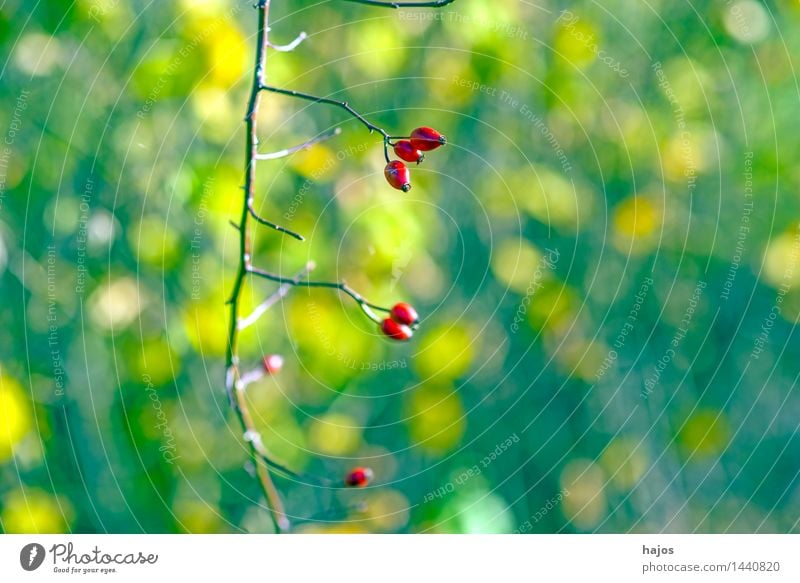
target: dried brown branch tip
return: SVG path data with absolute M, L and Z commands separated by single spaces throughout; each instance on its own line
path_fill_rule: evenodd
M 418 127 L 407 136 L 393 136 L 368 120 L 347 102 L 267 85 L 267 49 L 283 52 L 296 50 L 309 36 L 303 31 L 292 41 L 284 46 L 269 41 L 269 0 L 258 0 L 255 7 L 258 12 L 257 35 L 253 81 L 245 117 L 246 132 L 245 167 L 242 208 L 239 222 L 231 221 L 239 236 L 239 266 L 228 303 L 231 309 L 226 362 L 226 385 L 230 402 L 248 444 L 251 464 L 277 532 L 289 531 L 290 523 L 278 490 L 272 480 L 272 471 L 302 482 L 327 487 L 365 487 L 374 479 L 372 470 L 365 467 L 355 467 L 345 474 L 343 481 L 334 481 L 296 473 L 273 458 L 254 426 L 244 393 L 249 384 L 265 377 L 276 377 L 284 366 L 284 358 L 278 354 L 268 354 L 263 357 L 259 366 L 242 371 L 239 356 L 239 331 L 256 324 L 268 309 L 282 300 L 293 287 L 326 288 L 350 297 L 368 318 L 377 324 L 382 335 L 394 341 L 408 341 L 419 323 L 417 311 L 410 304 L 401 302 L 389 307 L 382 307 L 367 300 L 343 281 L 319 281 L 308 278 L 315 265 L 311 262 L 292 277 L 272 273 L 254 265 L 250 244 L 250 229 L 252 224 L 259 224 L 303 242 L 304 237 L 260 215 L 256 210 L 256 180 L 258 163 L 283 158 L 340 134 L 339 128 L 320 134 L 292 147 L 268 153 L 259 151 L 257 120 L 263 92 L 277 93 L 310 102 L 338 107 L 372 133 L 376 132 L 382 135 L 384 154 L 387 164 L 384 171 L 386 180 L 393 188 L 406 192 L 411 188 L 410 172 L 405 162 L 419 164 L 424 160 L 424 154 L 445 145 L 448 141 L 441 133 L 430 127 Z M 257 277 L 280 285 L 251 314 L 240 314 L 242 290 L 248 277 Z M 439 0 L 427 2 L 384 2 L 373 0 L 348 0 L 360 4 L 392 8 L 416 8 L 445 6 L 455 0 Z M 399 159 L 389 159 L 390 148 Z

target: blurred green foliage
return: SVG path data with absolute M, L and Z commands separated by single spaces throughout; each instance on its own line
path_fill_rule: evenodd
M 252 386 L 248 394 L 265 442 L 279 460 L 300 472 L 336 478 L 358 463 L 375 469 L 376 486 L 355 493 L 277 477 L 299 532 L 382 532 L 797 531 L 799 345 L 791 340 L 800 309 L 799 198 L 796 55 L 800 49 L 800 5 L 790 0 L 576 3 L 460 0 L 440 11 L 383 10 L 342 2 L 272 2 L 272 37 L 286 43 L 302 29 L 310 36 L 294 53 L 269 53 L 271 83 L 346 100 L 393 135 L 434 124 L 451 142 L 413 171 L 414 189 L 402 196 L 383 182 L 381 145 L 339 109 L 268 94 L 259 123 L 263 150 L 280 150 L 340 124 L 344 134 L 305 152 L 259 166 L 259 211 L 309 236 L 305 245 L 259 229 L 254 239 L 256 264 L 290 275 L 314 258 L 320 279 L 344 279 L 376 303 L 410 300 L 424 317 L 413 342 L 399 346 L 383 340 L 347 299 L 323 290 L 297 290 L 242 336 L 242 357 L 254 367 L 265 352 L 286 355 L 283 373 Z M 246 466 L 246 449 L 224 394 L 225 301 L 236 265 L 237 237 L 227 222 L 240 211 L 244 139 L 242 121 L 252 64 L 255 23 L 251 0 L 62 0 L 36 3 L 8 0 L 0 5 L 0 42 L 3 48 L 0 123 L 0 524 L 5 532 L 259 532 L 272 528 Z M 251 308 L 275 288 L 253 281 L 244 301 Z

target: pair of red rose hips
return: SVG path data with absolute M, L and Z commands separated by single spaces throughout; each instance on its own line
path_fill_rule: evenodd
M 393 146 L 395 154 L 404 161 L 409 162 L 421 163 L 424 158 L 423 152 L 433 150 L 447 143 L 446 137 L 430 127 L 422 127 L 414 129 L 409 138 L 397 141 Z M 393 188 L 407 192 L 411 188 L 409 168 L 400 160 L 393 160 L 388 163 L 384 171 L 386 179 Z
M 384 319 L 380 325 L 381 332 L 391 339 L 403 341 L 410 339 L 413 335 L 412 329 L 417 325 L 419 319 L 416 310 L 410 305 L 402 302 L 393 306 L 389 313 L 389 318 Z

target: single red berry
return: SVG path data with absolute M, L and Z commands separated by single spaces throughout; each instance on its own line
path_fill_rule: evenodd
M 396 304 L 391 308 L 390 317 L 396 322 L 410 327 L 416 325 L 419 319 L 416 310 L 409 304 L 401 302 Z
M 264 370 L 267 374 L 274 375 L 280 372 L 282 368 L 284 361 L 283 357 L 277 354 L 265 355 L 262 361 L 263 366 Z
M 390 318 L 386 318 L 381 322 L 380 329 L 387 336 L 395 340 L 404 341 L 410 339 L 413 335 L 412 330 L 406 325 L 400 323 Z
M 394 144 L 394 151 L 399 158 L 408 162 L 415 162 L 418 164 L 424 160 L 424 154 L 413 146 L 409 140 L 400 140 Z
M 410 174 L 408 169 L 402 162 L 395 160 L 388 163 L 384 171 L 386 179 L 393 188 L 407 192 L 411 189 L 410 179 Z
M 348 472 L 345 478 L 345 484 L 350 487 L 357 487 L 362 488 L 368 485 L 373 477 L 373 471 L 369 468 L 361 467 L 357 467 Z
M 420 127 L 413 130 L 410 137 L 410 142 L 413 147 L 421 151 L 428 151 L 433 150 L 447 143 L 446 137 L 441 134 L 437 131 L 429 127 Z

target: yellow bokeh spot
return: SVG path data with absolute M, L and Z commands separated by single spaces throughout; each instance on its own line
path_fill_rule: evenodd
M 357 421 L 351 417 L 337 413 L 330 413 L 312 421 L 309 430 L 309 444 L 314 450 L 326 455 L 343 455 L 350 454 L 356 451 L 360 444 L 363 429 Z
M 390 19 L 371 19 L 360 21 L 357 32 L 348 35 L 350 50 L 354 62 L 358 68 L 369 76 L 383 78 L 400 70 L 404 63 L 404 50 L 389 50 L 390 47 L 402 46 L 401 34 L 404 27 L 399 27 Z M 387 47 L 386 51 L 376 51 L 376 47 Z
M 167 269 L 175 264 L 180 255 L 179 248 L 179 238 L 174 229 L 165 223 L 163 219 L 154 215 L 146 216 L 140 221 L 130 226 L 127 232 L 128 243 L 140 262 L 143 262 L 155 267 Z
M 181 13 L 187 16 L 194 15 L 206 16 L 208 17 L 221 15 L 226 8 L 230 6 L 230 0 L 180 0 L 178 4 Z
M 590 197 L 575 185 L 558 174 L 545 170 L 539 170 L 533 179 L 515 182 L 515 197 L 520 205 L 532 216 L 544 224 L 573 229 L 578 227 L 581 217 L 586 223 L 592 212 L 592 201 Z
M 301 388 L 305 397 L 316 402 L 324 401 L 336 396 L 332 387 L 341 387 L 349 379 L 359 374 L 362 366 L 381 357 L 382 351 L 377 333 L 371 334 L 363 329 L 363 316 L 345 300 L 324 290 L 307 292 L 298 289 L 288 301 L 289 334 L 296 342 L 296 346 L 303 368 L 318 380 L 307 383 Z
M 219 142 L 227 142 L 230 136 L 230 127 L 238 121 L 230 96 L 224 89 L 210 87 L 196 89 L 191 95 L 191 106 L 196 117 L 201 123 L 200 129 L 206 138 Z
M 0 373 L 0 463 L 12 456 L 14 446 L 31 430 L 32 421 L 32 414 L 30 404 L 19 383 L 11 377 Z
M 543 256 L 536 247 L 524 239 L 508 239 L 501 242 L 493 253 L 491 265 L 493 272 L 497 279 L 516 292 L 525 293 L 530 283 L 534 281 L 541 281 L 547 271 L 542 268 Z M 537 268 L 539 277 L 537 278 Z
M 229 22 L 218 19 L 213 21 L 198 23 L 204 36 L 203 49 L 206 58 L 208 74 L 202 81 L 202 85 L 209 85 L 223 89 L 228 89 L 241 79 L 244 73 L 249 53 L 246 40 L 238 29 Z
M 600 44 L 596 28 L 582 17 L 571 19 L 565 19 L 560 23 L 555 35 L 554 46 L 557 53 L 570 64 L 582 68 L 594 61 L 597 53 L 592 49 Z
M 323 145 L 319 144 L 302 151 L 293 156 L 290 160 L 290 164 L 293 169 L 306 178 L 309 178 L 319 182 L 333 177 L 331 171 L 337 164 L 336 152 Z
M 563 515 L 579 530 L 587 530 L 598 524 L 605 514 L 607 505 L 604 490 L 605 477 L 599 466 L 590 460 L 578 458 L 568 463 L 561 472 L 560 483 L 564 496 L 562 500 Z
M 528 321 L 535 331 L 558 329 L 565 327 L 573 318 L 577 308 L 578 300 L 575 292 L 564 284 L 555 280 L 544 282 L 535 292 L 528 307 Z
M 685 131 L 671 137 L 663 146 L 661 152 L 661 161 L 665 177 L 676 183 L 684 183 L 685 188 L 682 192 L 688 192 L 689 185 L 696 179 L 696 175 L 705 170 L 709 163 L 707 151 L 709 145 L 708 138 L 700 128 L 692 131 Z
M 679 432 L 678 441 L 688 454 L 702 457 L 718 455 L 724 450 L 730 440 L 730 430 L 727 421 L 722 413 L 714 410 L 700 410 L 691 415 Z
M 198 500 L 178 500 L 174 506 L 174 511 L 176 519 L 182 528 L 186 533 L 203 534 L 209 533 L 210 534 L 219 533 L 224 530 L 223 524 L 217 508 L 207 502 Z
M 615 207 L 613 217 L 613 242 L 620 251 L 626 252 L 643 252 L 651 250 L 657 242 L 657 237 L 662 219 L 660 210 L 650 199 L 642 196 L 634 196 L 626 199 Z
M 478 350 L 478 343 L 473 331 L 462 325 L 442 325 L 432 328 L 424 334 L 419 343 L 419 351 L 413 361 L 413 366 L 419 376 L 426 380 L 435 377 L 437 381 L 443 381 L 455 379 L 464 374 L 472 363 L 475 354 Z
M 800 281 L 800 231 L 784 233 L 771 240 L 765 252 L 762 276 L 767 283 L 775 287 L 783 285 L 796 286 Z
M 465 412 L 460 398 L 455 389 L 449 386 L 441 386 L 423 385 L 414 391 L 409 399 L 409 424 L 411 439 L 423 449 L 435 453 L 443 453 L 451 449 L 459 443 L 466 429 L 466 421 Z
M 614 226 L 617 232 L 623 235 L 634 237 L 635 236 L 645 236 L 653 233 L 659 225 L 660 221 L 660 213 L 658 209 L 651 201 L 643 197 L 635 196 L 625 200 L 615 208 L 614 217 Z
M 593 382 L 597 380 L 599 372 L 608 353 L 607 347 L 599 342 L 592 342 L 584 340 L 571 340 L 555 346 L 554 357 L 569 374 L 586 382 Z
M 148 303 L 146 297 L 141 293 L 136 281 L 129 277 L 122 277 L 103 283 L 95 289 L 89 299 L 89 310 L 90 316 L 96 325 L 111 330 L 119 330 L 128 326 L 133 322 Z
M 371 532 L 392 532 L 401 529 L 408 523 L 410 505 L 408 500 L 403 494 L 396 490 L 383 488 L 365 497 L 365 510 L 353 518 L 362 520 L 366 519 Z
M 192 302 L 186 306 L 183 317 L 184 325 L 189 339 L 196 352 L 206 357 L 213 356 L 222 356 L 226 353 L 229 328 L 229 314 L 222 302 L 217 302 L 212 300 Z
M 631 489 L 637 484 L 647 469 L 648 461 L 643 445 L 631 438 L 620 437 L 612 441 L 602 454 L 599 461 L 612 483 L 622 489 Z
M 141 345 L 136 348 L 135 367 L 139 378 L 147 374 L 154 385 L 160 385 L 174 378 L 180 371 L 180 359 L 163 336 L 142 341 Z
M 71 519 L 72 511 L 71 506 L 64 500 L 59 500 L 43 491 L 34 489 L 28 489 L 24 491 L 18 490 L 13 492 L 4 498 L 3 502 L 2 523 L 6 533 L 34 533 L 43 534 L 64 532 L 66 526 Z

